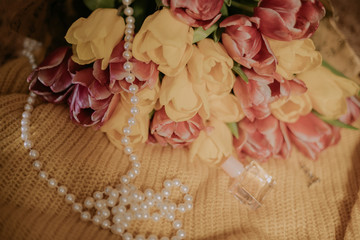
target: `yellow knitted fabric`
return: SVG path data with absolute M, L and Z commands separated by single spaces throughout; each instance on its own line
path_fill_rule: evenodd
M 289 160 L 278 160 L 272 159 L 262 165 L 265 170 L 277 179 L 277 184 L 273 192 L 268 195 L 264 206 L 255 211 L 248 209 L 227 192 L 230 179 L 223 171 L 200 162 L 189 163 L 186 150 L 150 145 L 141 145 L 137 151 L 141 160 L 141 174 L 135 179 L 135 184 L 143 189 L 150 187 L 158 191 L 165 179 L 177 177 L 190 186 L 190 192 L 194 197 L 194 210 L 178 216 L 184 224 L 188 239 L 204 240 L 213 239 L 360 239 L 360 132 L 344 129 L 340 143 L 322 153 L 319 160 L 314 162 L 307 159 L 294 149 Z M 20 125 L 21 115 L 27 97 L 26 92 L 27 84 L 25 79 L 31 70 L 25 58 L 19 58 L 8 63 L 0 68 L 0 239 L 62 239 L 121 239 L 106 230 L 102 230 L 91 223 L 81 222 L 78 214 L 73 213 L 71 209 L 55 191 L 37 177 L 37 173 L 33 170 L 20 136 Z M 69 119 L 68 108 L 64 105 L 56 105 L 38 101 L 32 115 L 31 134 L 45 169 L 63 184 L 81 200 L 95 191 L 119 182 L 119 176 L 125 173 L 128 167 L 128 162 L 124 154 L 112 145 L 103 133 L 75 125 Z M 136 233 L 153 233 L 160 236 L 169 234 L 173 231 L 169 222 L 136 221 L 129 231 Z M 321 180 L 308 188 L 308 178 L 298 163 L 302 163 Z M 360 128 L 360 120 L 354 124 Z

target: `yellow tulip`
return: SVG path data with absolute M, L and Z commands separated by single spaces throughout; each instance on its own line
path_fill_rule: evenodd
M 117 15 L 117 9 L 97 9 L 87 18 L 81 18 L 73 23 L 66 34 L 65 38 L 68 43 L 73 44 L 73 54 L 72 59 L 76 62 L 82 65 L 91 63 L 98 59 L 102 59 L 101 69 L 103 70 L 107 67 L 113 49 L 121 40 L 124 34 L 125 26 L 123 18 Z
M 214 165 L 218 164 L 225 158 L 229 157 L 233 152 L 232 135 L 229 129 L 224 122 L 216 119 L 211 119 L 208 123 L 207 130 L 201 131 L 198 138 L 190 145 L 189 154 L 190 162 L 198 159 Z
M 307 93 L 311 100 L 313 108 L 318 112 L 324 116 L 328 117 L 330 119 L 337 119 L 342 115 L 346 113 L 347 109 L 346 98 L 355 95 L 359 92 L 359 86 L 354 82 L 348 79 L 338 76 L 334 74 L 328 69 L 322 66 L 317 68 L 310 71 L 307 71 L 297 75 L 297 78 L 301 79 L 306 85 L 308 89 Z
M 192 64 L 199 65 L 202 67 L 199 70 L 201 80 L 205 82 L 206 84 L 207 91 L 218 95 L 225 94 L 229 93 L 233 87 L 235 80 L 235 76 L 231 69 L 232 69 L 233 65 L 233 61 L 221 43 L 217 43 L 210 39 L 207 38 L 197 43 L 197 47 L 198 51 L 193 51 L 193 55 L 188 64 L 190 70 Z M 203 57 L 202 61 L 198 61 L 198 59 L 194 57 L 195 54 L 202 54 Z
M 171 120 L 176 121 L 186 121 L 192 118 L 197 112 L 204 119 L 209 119 L 209 109 L 208 102 L 206 94 L 205 84 L 194 81 L 186 68 L 177 75 L 175 77 L 165 76 L 162 81 L 159 98 L 159 106 L 157 106 L 157 110 L 163 106 L 165 106 L 166 113 Z
M 286 79 L 290 80 L 294 78 L 294 74 L 298 74 L 302 72 L 310 70 L 317 67 L 321 65 L 322 60 L 322 56 L 319 52 L 315 50 L 315 46 L 311 39 L 296 40 L 288 41 L 280 41 L 271 39 L 267 39 L 274 54 L 278 62 L 276 69 L 276 72 Z
M 310 98 L 307 93 L 302 94 L 294 96 L 287 97 L 283 97 L 271 103 L 270 106 L 272 114 L 280 121 L 292 123 L 297 121 L 298 120 L 300 116 L 302 116 L 306 115 L 311 112 L 312 108 L 312 104 Z
M 209 101 L 210 111 L 212 117 L 220 120 L 227 123 L 240 121 L 245 116 L 241 108 L 241 106 L 240 102 L 237 98 L 237 97 L 232 94 L 228 93 L 230 94 L 222 95 L 217 95 L 213 94 L 208 97 Z
M 163 9 L 154 13 L 146 18 L 141 28 L 134 38 L 133 47 L 133 54 L 135 58 L 141 61 L 146 62 L 152 61 L 159 65 L 158 70 L 169 76 L 174 76 L 178 74 L 182 71 L 190 58 L 192 54 L 193 29 L 184 23 L 176 19 L 167 8 L 163 8 Z

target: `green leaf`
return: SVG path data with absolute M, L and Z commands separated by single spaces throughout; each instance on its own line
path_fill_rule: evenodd
M 355 130 L 359 130 L 359 129 L 353 126 L 344 123 L 339 120 L 335 119 L 329 119 L 317 112 L 318 111 L 313 110 L 312 113 L 316 115 L 319 118 L 325 122 L 331 125 L 338 127 L 350 129 Z
M 153 109 L 149 114 L 149 118 L 150 120 L 153 116 L 155 112 L 155 109 Z
M 205 30 L 201 27 L 199 27 L 195 29 L 193 39 L 193 43 L 199 42 L 207 37 L 218 28 L 218 26 L 216 23 L 209 28 L 206 30 Z
M 156 5 L 158 9 L 164 6 L 164 3 L 163 5 L 162 0 L 155 0 L 156 4 Z
M 234 62 L 234 66 L 233 66 L 232 70 L 237 74 L 247 83 L 249 82 L 248 78 L 241 68 L 240 66 L 241 65 L 236 62 Z
M 222 5 L 221 11 L 220 9 L 221 14 L 223 17 L 227 17 L 229 14 L 228 9 L 225 3 Z
M 229 123 L 226 123 L 232 134 L 234 136 L 238 139 L 239 137 L 238 127 L 237 123 L 233 122 Z
M 232 0 L 224 0 L 224 2 L 229 8 L 231 6 Z
M 343 74 L 343 73 L 336 69 L 334 67 L 324 60 L 322 62 L 322 66 L 326 67 L 327 68 L 331 71 L 336 75 L 346 78 L 349 78 L 347 77 Z
M 84 4 L 91 10 L 93 11 L 98 8 L 114 8 L 115 6 L 115 1 L 113 0 L 83 0 Z
M 213 32 L 213 38 L 215 42 L 219 42 L 221 38 L 221 33 L 222 35 L 223 29 L 221 28 L 217 28 L 216 31 Z

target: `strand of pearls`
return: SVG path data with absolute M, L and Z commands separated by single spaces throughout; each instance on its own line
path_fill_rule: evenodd
M 122 0 L 125 6 L 124 11 L 126 18 L 125 39 L 123 56 L 126 60 L 123 66 L 124 70 L 127 71 L 126 81 L 130 83 L 129 90 L 132 94 L 130 101 L 133 105 L 130 111 L 132 116 L 128 119 L 128 125 L 123 130 L 122 144 L 124 145 L 124 152 L 128 155 L 131 166 L 130 170 L 120 178 L 120 183 L 114 187 L 108 186 L 102 191 L 95 191 L 92 196 L 87 197 L 82 203 L 78 201 L 73 193 L 71 193 L 65 185 L 61 185 L 57 179 L 51 176 L 43 168 L 43 163 L 39 160 L 40 154 L 34 147 L 29 131 L 30 130 L 31 114 L 33 110 L 36 97 L 36 93 L 30 92 L 22 114 L 21 127 L 21 138 L 24 142 L 24 146 L 29 152 L 29 156 L 32 161 L 32 166 L 38 173 L 39 178 L 47 182 L 48 187 L 55 189 L 60 196 L 64 197 L 65 202 L 70 205 L 74 211 L 80 214 L 81 221 L 89 221 L 100 226 L 104 229 L 108 229 L 113 233 L 121 236 L 125 240 L 171 240 L 178 240 L 186 238 L 186 234 L 182 227 L 182 221 L 176 218 L 176 212 L 183 213 L 193 208 L 193 197 L 188 194 L 189 188 L 178 179 L 165 180 L 162 188 L 160 192 L 156 192 L 149 188 L 144 191 L 139 190 L 131 181 L 135 179 L 140 173 L 140 163 L 138 160 L 138 156 L 134 153 L 129 136 L 132 128 L 136 123 L 135 116 L 140 112 L 136 104 L 140 101 L 136 95 L 138 89 L 137 85 L 133 84 L 135 77 L 132 72 L 133 66 L 130 60 L 132 57 L 132 42 L 134 34 L 135 24 L 135 19 L 133 16 L 133 8 L 130 7 L 132 0 Z M 133 220 L 152 220 L 156 223 L 163 218 L 170 222 L 175 230 L 175 235 L 171 237 L 159 237 L 153 234 L 146 237 L 144 234 L 134 235 L 126 231 Z M 25 41 L 22 54 L 28 58 L 34 70 L 36 67 L 35 60 L 32 52 L 35 45 Z M 169 199 L 174 188 L 179 190 L 183 195 L 183 201 L 177 204 Z

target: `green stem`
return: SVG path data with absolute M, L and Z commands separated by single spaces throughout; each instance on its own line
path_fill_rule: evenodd
M 254 7 L 248 6 L 248 5 L 233 1 L 231 2 L 231 6 L 233 6 L 240 9 L 245 10 L 245 11 L 253 13 L 254 11 Z

